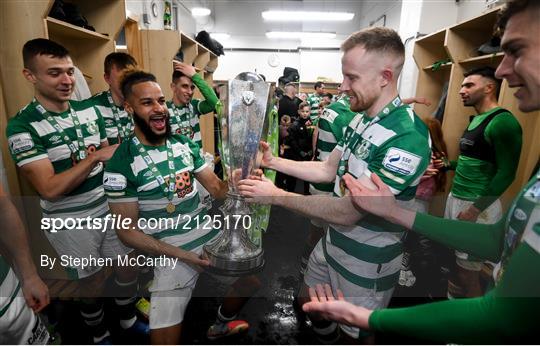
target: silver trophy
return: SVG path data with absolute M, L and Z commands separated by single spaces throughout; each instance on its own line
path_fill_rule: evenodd
M 250 274 L 261 270 L 264 265 L 263 250 L 251 241 L 248 234 L 252 219 L 252 212 L 249 206 L 242 196 L 238 193 L 237 184 L 239 180 L 247 178 L 256 168 L 256 158 L 268 108 L 270 93 L 270 84 L 265 82 L 260 76 L 254 73 L 244 72 L 239 75 L 220 90 L 221 108 L 218 115 L 221 131 L 221 157 L 225 173 L 228 177 L 229 190 L 225 202 L 220 209 L 224 216 L 223 221 L 223 230 L 217 238 L 204 246 L 204 252 L 210 262 L 209 270 L 218 274 L 232 276 L 241 276 Z

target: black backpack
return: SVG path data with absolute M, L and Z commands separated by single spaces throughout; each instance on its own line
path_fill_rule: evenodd
M 219 42 L 214 39 L 210 37 L 209 33 L 203 30 L 198 33 L 195 39 L 195 40 L 218 56 L 223 55 L 224 55 L 224 52 L 223 47 Z

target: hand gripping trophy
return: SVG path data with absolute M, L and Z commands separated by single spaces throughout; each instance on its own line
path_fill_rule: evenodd
M 220 235 L 213 241 L 204 246 L 204 252 L 210 262 L 209 270 L 222 275 L 237 276 L 247 275 L 261 270 L 264 265 L 263 250 L 251 241 L 248 234 L 251 222 L 252 210 L 242 196 L 238 193 L 237 186 L 238 181 L 251 175 L 256 168 L 256 158 L 268 108 L 270 93 L 270 84 L 265 82 L 260 76 L 254 73 L 244 72 L 228 82 L 220 91 L 221 104 L 218 110 L 218 117 L 221 130 L 221 155 L 225 172 L 228 177 L 229 190 L 226 200 L 220 209 L 224 215 L 223 230 Z

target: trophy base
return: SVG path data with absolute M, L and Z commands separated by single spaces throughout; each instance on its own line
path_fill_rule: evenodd
M 261 272 L 265 265 L 265 261 L 263 256 L 264 252 L 262 251 L 254 257 L 241 260 L 234 260 L 214 255 L 204 249 L 204 253 L 210 262 L 210 266 L 205 268 L 205 270 L 213 274 L 225 276 L 245 276 Z

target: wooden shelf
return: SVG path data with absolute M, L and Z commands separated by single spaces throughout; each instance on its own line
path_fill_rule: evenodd
M 197 42 L 192 39 L 188 36 L 183 33 L 181 33 L 181 48 L 183 52 L 184 56 L 184 62 L 190 64 L 194 62 L 197 57 L 198 53 L 198 46 Z
M 431 118 L 437 108 L 445 87 L 447 89 L 442 128 L 449 158 L 454 160 L 459 154 L 459 142 L 464 130 L 469 124 L 469 116 L 475 110 L 464 106 L 460 99 L 459 94 L 464 77 L 464 73 L 473 68 L 484 66 L 497 67 L 505 55 L 501 52 L 476 57 L 479 47 L 492 39 L 494 26 L 496 22 L 499 9 L 494 9 L 476 17 L 441 30 L 417 40 L 414 49 L 413 56 L 419 68 L 416 95 L 425 97 L 431 101 L 432 105 L 428 107 L 422 106 L 414 107 L 417 114 L 423 118 Z M 511 111 L 520 123 L 523 131 L 523 143 L 520 161 L 514 182 L 505 192 L 501 198 L 504 206 L 508 206 L 510 201 L 528 180 L 532 170 L 537 161 L 540 154 L 540 118 L 525 114 L 519 110 L 518 102 L 513 95 L 515 91 L 508 87 L 506 80 L 501 86 L 498 98 L 499 105 Z M 441 215 L 445 204 L 435 199 L 430 211 Z M 442 65 L 437 71 L 431 71 L 434 62 L 449 58 L 454 62 Z M 449 175 L 447 192 L 453 176 Z
M 194 66 L 199 69 L 202 70 L 206 67 L 210 60 L 210 55 L 208 51 L 201 51 L 200 46 L 199 49 L 199 53 L 195 59 L 194 62 Z
M 470 58 L 459 61 L 460 64 L 471 64 L 475 63 L 480 64 L 484 64 L 499 63 L 504 55 L 503 51 L 498 53 L 480 56 Z
M 72 39 L 93 40 L 103 40 L 105 43 L 111 39 L 108 36 L 86 29 L 79 27 L 57 19 L 51 17 L 47 17 L 46 19 L 48 30 L 49 37 L 63 37 Z
M 422 68 L 422 69 L 426 71 L 430 71 L 435 72 L 440 70 L 449 68 L 452 66 L 452 62 L 448 62 L 448 63 L 441 64 L 437 70 L 433 70 L 433 66 L 436 64 L 429 65 Z
M 434 33 L 420 38 L 416 40 L 413 53 L 413 57 L 418 67 L 421 68 L 432 64 L 437 61 L 449 59 L 449 55 L 446 49 L 445 45 L 446 29 L 443 29 Z

